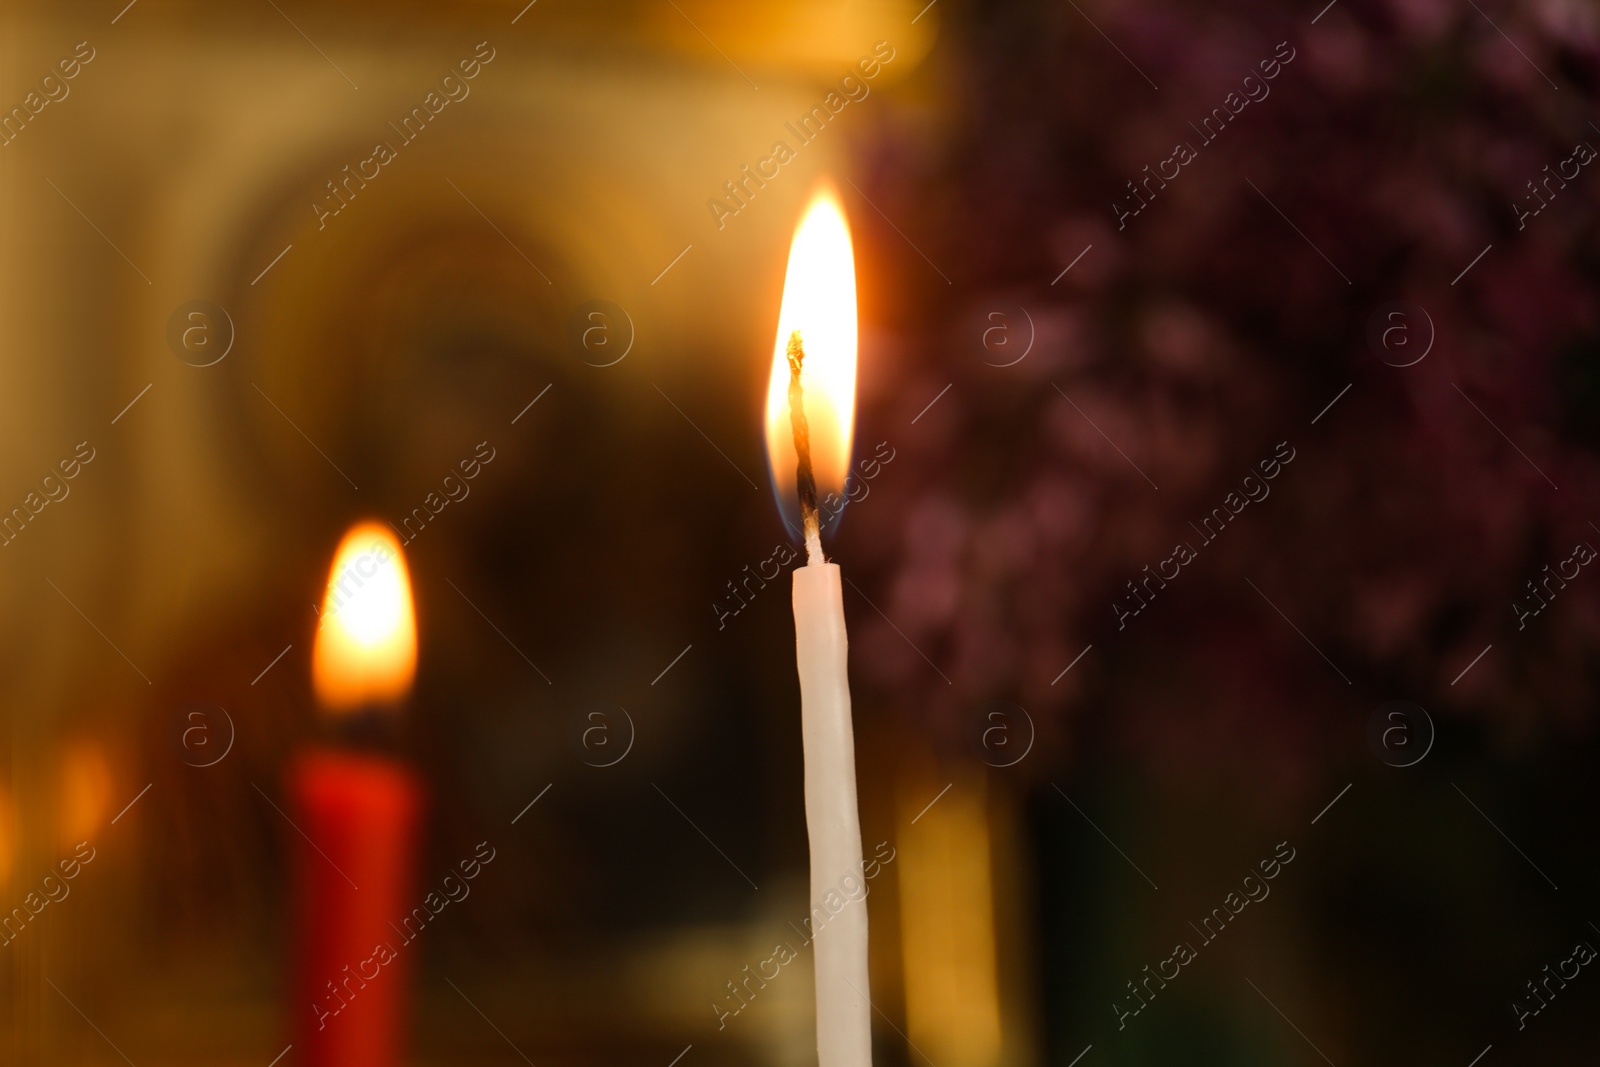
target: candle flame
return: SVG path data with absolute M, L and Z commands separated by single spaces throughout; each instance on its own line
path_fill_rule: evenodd
M 16 843 L 14 825 L 15 815 L 10 793 L 0 785 L 0 888 L 8 887 L 14 863 L 14 856 Z
M 848 224 L 835 187 L 826 182 L 819 185 L 795 230 L 788 263 L 769 378 L 765 424 L 768 462 L 780 512 L 797 536 L 803 530 L 797 493 L 796 456 L 789 402 L 790 370 L 787 352 L 792 336 L 798 333 L 804 352 L 801 381 L 817 494 L 824 530 L 842 509 L 842 496 L 849 471 L 854 414 L 857 353 L 857 304 L 853 248 Z
M 60 843 L 65 847 L 91 838 L 101 825 L 112 799 L 113 781 L 111 769 L 103 750 L 93 742 L 78 742 L 67 745 L 62 754 L 61 779 L 62 800 L 59 819 Z
M 408 693 L 414 676 L 417 650 L 414 612 L 409 576 L 399 541 L 388 527 L 372 520 L 353 525 L 340 543 L 331 568 L 313 651 L 313 684 L 322 707 L 338 715 L 368 707 L 394 704 Z

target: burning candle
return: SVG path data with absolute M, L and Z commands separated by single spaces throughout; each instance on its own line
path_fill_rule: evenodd
M 863 870 L 840 568 L 822 557 L 821 532 L 839 514 L 850 458 L 857 349 L 854 261 L 849 229 L 835 190 L 826 184 L 815 193 L 796 230 L 790 251 L 768 391 L 766 414 L 767 453 L 781 512 L 806 543 L 807 563 L 793 572 L 793 597 L 800 687 L 806 818 L 810 849 L 810 893 L 814 953 L 819 1067 L 870 1067 L 871 1055 L 867 912 L 864 898 L 852 900 L 846 888 L 859 884 Z
M 313 648 L 313 687 L 324 715 L 328 738 L 296 758 L 288 774 L 288 791 L 297 830 L 294 859 L 298 909 L 296 975 L 293 987 L 294 1044 L 307 1067 L 389 1067 L 400 1062 L 409 955 L 390 923 L 408 908 L 423 792 L 413 773 L 393 755 L 399 706 L 411 688 L 416 659 L 416 634 L 409 578 L 399 543 L 386 525 L 364 521 L 347 532 L 334 558 Z

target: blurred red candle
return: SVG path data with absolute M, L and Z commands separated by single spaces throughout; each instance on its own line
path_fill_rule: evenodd
M 409 910 L 423 790 L 413 773 L 392 754 L 401 704 L 410 690 L 416 663 L 416 633 L 409 578 L 400 545 L 386 525 L 364 521 L 346 533 L 333 562 L 313 651 L 313 684 L 326 726 L 326 740 L 296 756 L 286 779 L 292 818 L 300 832 L 293 843 L 296 896 L 296 958 L 290 1005 L 298 1062 L 315 1067 L 388 1067 L 400 1063 L 411 954 L 390 923 Z

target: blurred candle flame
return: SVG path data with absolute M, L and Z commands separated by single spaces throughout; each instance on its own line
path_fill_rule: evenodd
M 10 793 L 4 786 L 0 786 L 0 888 L 8 888 L 14 864 L 16 845 L 14 822 L 14 810 Z
M 110 765 L 102 749 L 94 742 L 82 741 L 67 745 L 62 754 L 61 781 L 62 803 L 60 815 L 60 842 L 64 848 L 89 839 L 101 826 L 111 800 L 113 781 Z
M 395 704 L 408 693 L 414 677 L 417 651 L 415 621 L 410 580 L 400 544 L 388 526 L 369 520 L 353 526 L 340 543 L 332 565 L 313 649 L 313 684 L 321 707 L 337 715 L 371 707 Z
M 788 262 L 769 379 L 765 423 L 768 462 L 780 511 L 797 535 L 802 530 L 796 485 L 796 455 L 791 424 L 789 398 L 790 371 L 786 351 L 791 335 L 798 330 L 804 350 L 801 380 L 819 503 L 831 493 L 843 494 L 849 469 L 854 416 L 857 355 L 857 306 L 853 246 L 844 210 L 833 185 L 825 181 L 818 186 L 795 231 Z M 826 530 L 829 509 L 824 505 L 823 516 Z

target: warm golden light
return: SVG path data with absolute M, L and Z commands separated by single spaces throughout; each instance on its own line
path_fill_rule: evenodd
M 313 683 L 320 704 L 330 712 L 343 713 L 367 707 L 393 704 L 410 690 L 416 663 L 416 630 L 410 582 L 400 544 L 390 529 L 379 522 L 366 521 L 353 526 L 340 543 L 330 573 L 313 650 Z
M 14 863 L 16 843 L 14 828 L 14 811 L 9 792 L 0 785 L 0 888 L 8 888 Z
M 60 841 L 63 847 L 89 839 L 100 829 L 110 804 L 113 784 L 110 766 L 101 748 L 92 742 L 83 741 L 70 744 L 63 751 L 61 773 Z
M 901 835 L 897 838 L 906 1022 L 909 1041 L 933 1062 L 998 1067 L 1003 1058 L 991 839 L 984 775 L 967 772 L 934 809 L 922 813 L 932 777 L 912 774 L 902 786 L 900 799 Z
M 767 456 L 781 512 L 797 534 L 802 529 L 796 490 L 796 454 L 792 433 L 788 393 L 790 374 L 786 351 L 792 333 L 798 331 L 805 351 L 801 379 L 819 502 L 825 501 L 829 493 L 843 494 L 849 468 L 854 415 L 857 354 L 857 307 L 853 249 L 848 224 L 835 188 L 824 182 L 815 192 L 796 229 L 791 248 L 775 340 L 766 405 Z M 823 507 L 824 520 L 840 509 Z

